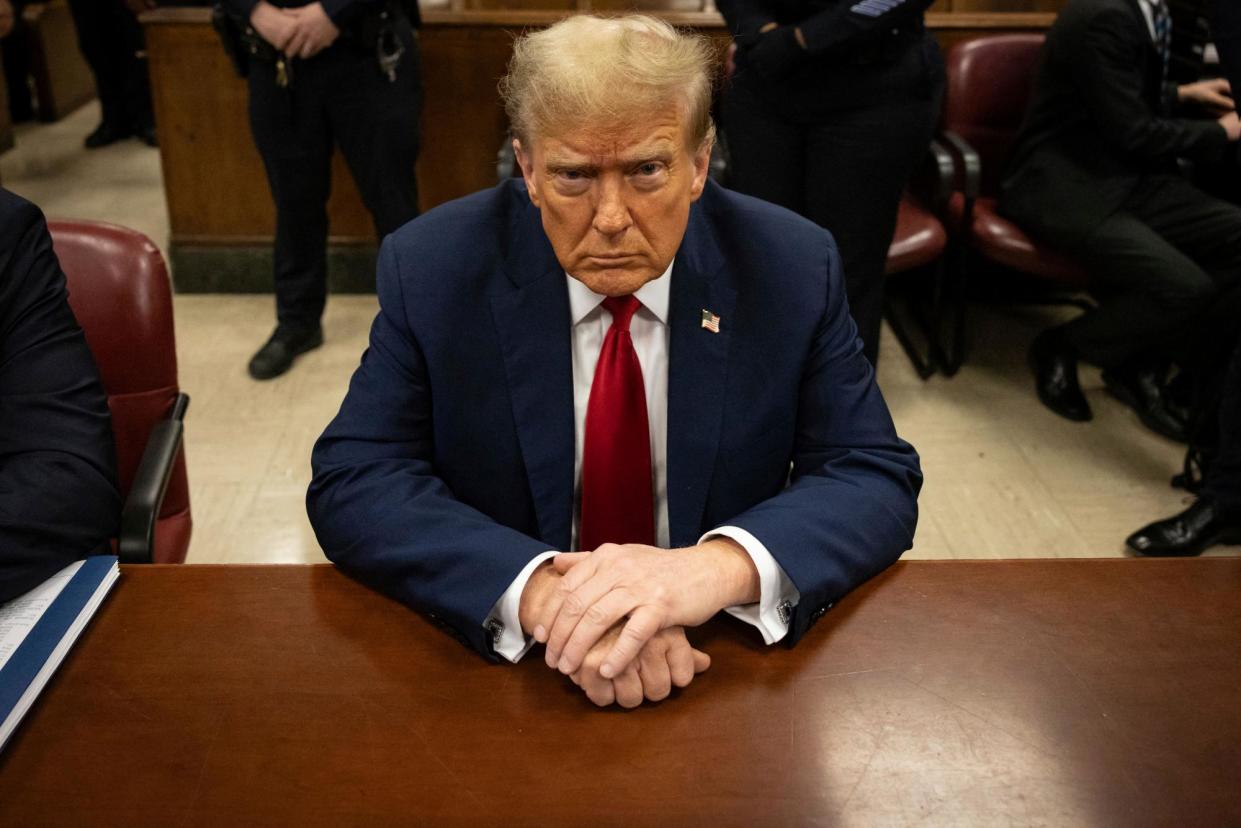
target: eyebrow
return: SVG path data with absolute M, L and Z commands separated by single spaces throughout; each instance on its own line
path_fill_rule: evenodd
M 653 161 L 669 162 L 675 157 L 676 151 L 673 142 L 660 141 L 652 146 L 640 149 L 632 154 L 623 156 L 618 159 L 619 166 L 629 168 Z M 596 172 L 600 166 L 584 158 L 579 161 L 569 157 L 555 157 L 550 155 L 545 158 L 545 166 L 549 172 L 559 172 L 569 170 L 577 170 L 587 172 Z

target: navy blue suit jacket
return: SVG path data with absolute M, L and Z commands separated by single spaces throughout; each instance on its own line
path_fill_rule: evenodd
M 496 601 L 536 553 L 569 549 L 574 495 L 574 429 L 570 311 L 565 276 L 521 181 L 510 181 L 429 212 L 384 240 L 379 257 L 377 287 L 381 309 L 341 410 L 314 447 L 308 513 L 324 550 L 344 571 L 421 611 L 485 655 L 494 655 L 483 624 Z M 692 211 L 671 277 L 667 460 L 671 545 L 690 546 L 706 531 L 728 523 L 748 530 L 768 548 L 802 595 L 790 622 L 790 644 L 839 597 L 892 563 L 913 541 L 921 476 L 916 452 L 897 436 L 849 316 L 839 260 L 830 234 L 790 212 L 709 184 Z M 722 318 L 718 335 L 700 327 L 703 308 Z

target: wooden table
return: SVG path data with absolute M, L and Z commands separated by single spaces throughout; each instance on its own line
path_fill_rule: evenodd
M 1241 559 L 918 562 L 899 565 L 839 604 L 795 649 L 756 647 L 753 632 L 728 619 L 698 630 L 694 637 L 714 658 L 712 669 L 675 698 L 631 712 L 596 710 L 571 684 L 533 657 L 516 666 L 489 665 L 413 613 L 322 566 L 131 566 L 0 758 L 0 824 L 212 826 L 383 824 L 480 825 L 1003 825 L 1237 825 L 1241 815 Z

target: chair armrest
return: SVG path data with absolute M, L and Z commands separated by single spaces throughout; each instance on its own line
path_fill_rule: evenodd
M 150 563 L 153 559 L 154 530 L 157 518 L 164 499 L 174 464 L 182 444 L 184 416 L 189 403 L 188 395 L 179 393 L 169 417 L 154 426 L 149 436 L 131 488 L 122 510 L 121 529 L 118 545 L 120 558 L 123 563 Z
M 910 183 L 909 190 L 921 203 L 942 219 L 945 213 L 948 202 L 954 190 L 956 179 L 956 162 L 946 146 L 938 140 L 932 139 L 921 166 L 916 171 Z
M 972 217 L 974 205 L 981 191 L 981 160 L 977 151 L 964 138 L 953 132 L 945 130 L 938 134 L 937 140 L 947 148 L 954 161 L 955 168 L 954 179 L 954 188 L 964 195 L 964 209 L 962 213 L 960 226 L 954 228 L 958 232 L 964 232 L 972 226 Z

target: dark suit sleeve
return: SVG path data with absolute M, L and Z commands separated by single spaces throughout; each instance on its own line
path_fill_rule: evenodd
M 432 392 L 423 355 L 406 319 L 400 264 L 390 238 L 381 250 L 376 284 L 381 308 L 372 328 L 369 347 L 352 379 L 341 410 L 315 446 L 312 457 L 313 477 L 308 494 L 308 513 L 327 557 L 359 580 L 423 612 L 450 633 L 490 658 L 496 658 L 483 624 L 496 601 L 533 557 L 549 550 L 548 545 L 502 525 L 456 498 L 435 470 L 432 422 Z
M 1190 120 L 1161 117 L 1162 113 L 1154 112 L 1143 97 L 1143 71 L 1147 34 L 1144 29 L 1136 36 L 1133 15 L 1122 9 L 1109 9 L 1092 16 L 1084 35 L 1083 47 L 1078 57 L 1082 92 L 1100 134 L 1119 151 L 1136 158 L 1153 159 L 1179 155 L 1211 159 L 1219 158 L 1228 143 L 1227 132 L 1212 120 Z
M 117 533 L 121 504 L 116 485 L 114 446 L 107 403 L 91 353 L 67 302 L 65 279 L 54 255 L 45 223 L 38 209 L 0 190 L 0 602 L 27 591 L 74 560 L 108 550 L 108 541 Z
M 918 457 L 912 447 L 898 437 L 847 307 L 841 265 L 835 246 L 829 241 L 823 256 L 827 297 L 801 377 L 792 472 L 788 488 L 727 522 L 749 531 L 769 550 L 797 588 L 801 598 L 790 619 L 788 643 L 792 644 L 841 596 L 890 565 L 911 546 L 917 520 L 917 497 L 923 482 Z
M 376 0 L 319 0 L 328 16 L 338 25 L 343 25 L 353 20 L 354 16 L 369 7 L 377 7 Z M 223 0 L 225 6 L 236 19 L 248 21 L 259 0 Z
M 1212 11 L 1212 30 L 1213 38 L 1217 46 L 1224 69 L 1235 95 L 1241 95 L 1241 4 L 1234 0 L 1214 0 Z
M 924 11 L 932 4 L 933 0 L 860 0 L 855 3 L 842 3 L 820 12 L 798 24 L 805 40 L 807 52 L 812 55 L 823 55 L 837 51 L 879 32 L 920 18 Z
M 857 0 L 857 2 L 841 2 L 797 22 L 806 42 L 806 52 L 810 55 L 824 55 L 844 49 L 874 34 L 918 18 L 934 0 Z M 763 3 L 756 0 L 718 0 L 717 5 L 734 36 L 744 39 L 756 36 L 762 26 L 776 20 L 776 15 Z
M 743 38 L 757 35 L 761 27 L 776 20 L 773 13 L 766 8 L 763 3 L 752 0 L 718 0 L 717 7 L 724 18 L 733 36 Z

